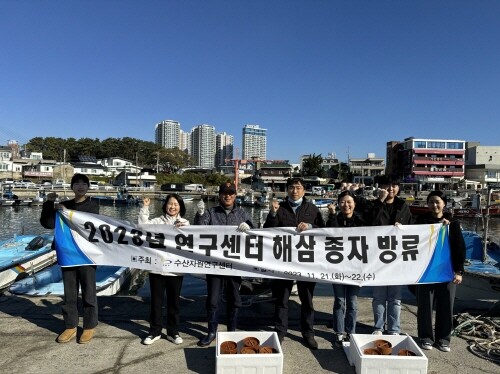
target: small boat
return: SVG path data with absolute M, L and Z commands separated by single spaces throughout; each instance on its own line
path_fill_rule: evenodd
M 262 195 L 256 199 L 254 205 L 263 208 L 269 208 L 270 204 L 270 200 L 268 195 L 266 194 L 264 194 Z
M 462 282 L 457 288 L 456 293 L 456 298 L 464 300 L 476 300 L 480 299 L 489 300 L 496 300 L 500 299 L 500 251 L 491 251 L 486 249 L 486 256 L 484 256 L 484 243 L 481 237 L 477 233 L 470 231 L 463 231 L 463 234 L 467 249 L 466 254 L 465 270 Z
M 44 296 L 51 295 L 60 296 L 64 295 L 64 290 L 61 267 L 58 265 L 53 265 L 39 272 L 17 281 L 10 286 L 9 291 L 14 294 L 32 296 Z M 114 295 L 119 292 L 122 287 L 130 278 L 135 270 L 127 267 L 111 266 L 97 266 L 96 275 L 96 285 L 97 295 L 102 296 L 107 296 Z
M 13 282 L 26 276 L 37 272 L 46 267 L 56 262 L 56 253 L 52 248 L 53 235 L 21 235 L 0 242 L 0 289 L 6 288 Z
M 253 193 L 250 192 L 246 194 L 241 202 L 241 205 L 246 206 L 255 206 L 256 204 L 256 200 L 253 194 Z
M 131 195 L 128 195 L 125 197 L 100 196 L 90 196 L 90 199 L 96 201 L 99 205 L 114 206 L 123 206 L 136 205 L 138 204 L 140 200 L 136 198 Z
M 325 199 L 321 198 L 319 199 L 313 199 L 313 201 L 312 201 L 315 206 L 319 208 L 327 208 L 328 206 L 329 205 L 335 201 L 332 199 Z
M 36 195 L 32 200 L 31 206 L 42 206 L 46 198 L 46 195 L 44 190 L 39 190 Z

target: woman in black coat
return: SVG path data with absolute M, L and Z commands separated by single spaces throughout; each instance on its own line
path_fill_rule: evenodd
M 333 317 L 334 342 L 337 346 L 341 346 L 343 341 L 349 341 L 350 335 L 355 333 L 358 307 L 357 306 L 357 297 L 360 290 L 360 286 L 333 283 L 334 294 Z M 339 214 L 335 214 L 335 205 L 331 203 L 328 207 L 330 213 L 325 227 L 351 227 L 366 226 L 365 222 L 359 214 L 355 213 L 356 201 L 356 197 L 351 191 L 347 190 L 340 193 L 338 200 L 340 210 Z
M 450 352 L 450 345 L 451 335 L 453 328 L 453 309 L 456 290 L 456 286 L 462 282 L 462 277 L 464 270 L 465 253 L 466 247 L 462 234 L 459 221 L 452 218 L 451 214 L 444 212 L 447 200 L 442 191 L 432 191 L 427 198 L 428 212 L 416 218 L 416 224 L 429 224 L 442 223 L 449 226 L 449 237 L 451 256 L 450 260 L 454 271 L 454 277 L 452 281 L 443 283 L 423 284 L 417 286 L 417 299 L 418 311 L 417 315 L 418 335 L 421 341 L 422 348 L 428 350 L 432 350 L 434 342 L 442 352 Z M 436 309 L 435 322 L 435 329 L 433 334 L 432 321 L 433 308 L 434 300 Z

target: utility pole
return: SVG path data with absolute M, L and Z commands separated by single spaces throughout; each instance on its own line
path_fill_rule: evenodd
M 135 155 L 136 155 L 135 159 L 136 165 L 135 163 L 136 175 L 135 181 L 136 183 L 136 187 L 139 187 L 138 176 L 138 152 L 136 151 Z

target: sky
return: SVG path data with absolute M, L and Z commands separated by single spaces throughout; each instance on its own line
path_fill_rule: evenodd
M 483 145 L 500 146 L 500 0 L 467 0 L 376 1 L 370 0 L 251 0 L 177 0 L 0 0 L 0 146 L 12 139 L 24 144 L 34 137 L 91 138 L 100 139 L 130 137 L 154 142 L 155 124 L 166 119 L 179 121 L 184 132 L 200 124 L 211 124 L 217 131 L 233 134 L 241 157 L 242 126 L 252 124 L 267 129 L 267 158 L 298 163 L 301 155 L 312 154 L 326 156 L 331 152 L 340 160 L 367 157 L 368 152 L 385 159 L 386 143 L 391 140 L 402 141 L 407 137 L 477 141 Z

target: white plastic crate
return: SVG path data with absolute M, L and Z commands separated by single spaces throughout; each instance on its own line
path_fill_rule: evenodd
M 282 374 L 283 368 L 283 353 L 276 332 L 248 331 L 243 331 L 239 332 L 218 332 L 216 340 L 216 374 Z M 247 337 L 254 337 L 260 340 L 260 346 L 268 346 L 276 349 L 279 353 L 271 354 L 220 354 L 220 344 L 225 341 L 233 341 L 237 343 L 238 353 L 243 346 L 243 339 Z
M 384 335 L 380 336 L 368 334 L 351 334 L 348 356 L 351 365 L 354 364 L 357 374 L 427 374 L 428 359 L 420 348 L 410 336 L 406 335 Z M 375 347 L 373 342 L 380 339 L 388 341 L 392 344 L 392 355 L 363 355 L 364 349 Z M 417 356 L 398 356 L 398 352 L 402 349 L 406 349 L 414 352 Z

